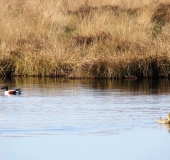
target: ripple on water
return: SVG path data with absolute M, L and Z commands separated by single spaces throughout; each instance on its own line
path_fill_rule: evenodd
M 152 128 L 156 130 L 157 126 L 156 119 L 161 116 L 165 116 L 167 112 L 170 112 L 169 107 L 170 100 L 168 99 L 169 90 L 164 90 L 158 94 L 155 90 L 160 90 L 158 83 L 157 89 L 150 88 L 142 89 L 146 86 L 141 87 L 143 83 L 138 84 L 133 82 L 137 87 L 129 86 L 129 82 L 125 81 L 122 83 L 117 83 L 113 81 L 104 82 L 92 81 L 59 81 L 59 82 L 51 80 L 51 81 L 47 83 L 42 81 L 37 83 L 30 82 L 20 83 L 20 87 L 22 88 L 22 95 L 18 96 L 4 96 L 2 92 L 0 96 L 0 131 L 1 135 L 20 133 L 24 134 L 28 133 L 31 134 L 37 133 L 46 134 L 107 134 L 122 133 L 128 131 L 132 131 L 135 129 L 148 129 Z M 8 85 L 17 85 L 12 83 L 11 83 Z

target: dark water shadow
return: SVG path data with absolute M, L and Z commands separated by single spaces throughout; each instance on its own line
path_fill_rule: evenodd
M 82 79 L 70 80 L 72 79 L 54 78 L 44 77 L 40 78 L 36 77 L 26 77 L 28 78 L 22 77 L 15 77 L 11 78 L 5 79 L 0 79 L 0 86 L 7 85 L 14 88 L 20 88 L 20 86 L 27 85 L 33 85 L 37 86 L 41 88 L 42 87 L 48 89 L 53 89 L 55 84 L 61 87 L 69 87 L 67 88 L 74 87 L 78 87 L 80 86 L 88 89 L 103 90 L 107 90 L 109 91 L 114 90 L 118 90 L 124 92 L 134 92 L 134 94 L 138 92 L 142 93 L 143 94 L 165 94 L 170 93 L 170 80 L 168 79 L 153 79 L 133 80 L 106 80 Z

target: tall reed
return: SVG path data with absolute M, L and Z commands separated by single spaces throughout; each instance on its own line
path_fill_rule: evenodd
M 170 4 L 168 0 L 139 0 L 135 1 L 131 0 L 122 1 L 112 0 L 61 0 L 57 1 L 53 0 L 17 0 L 13 1 L 0 0 L 1 17 L 0 18 L 0 76 L 46 76 L 78 78 L 137 78 L 160 77 L 169 77 L 170 69 L 170 42 L 170 25 L 169 21 L 170 17 Z

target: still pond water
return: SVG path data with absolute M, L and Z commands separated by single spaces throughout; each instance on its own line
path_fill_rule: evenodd
M 161 117 L 165 117 L 170 110 L 170 81 L 165 79 L 157 81 L 149 80 L 138 81 L 120 80 L 73 80 L 46 78 L 16 78 L 8 80 L 0 79 L 0 87 L 6 85 L 10 88 L 16 88 L 20 87 L 22 90 L 22 94 L 17 96 L 5 96 L 4 91 L 0 90 L 0 160 L 152 160 L 170 160 L 170 125 L 161 125 L 156 122 L 157 118 Z

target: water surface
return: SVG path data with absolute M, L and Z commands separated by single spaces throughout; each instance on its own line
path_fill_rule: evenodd
M 7 85 L 11 88 L 16 88 L 20 87 L 22 90 L 22 94 L 17 96 L 5 96 L 2 90 L 0 94 L 0 159 L 7 160 L 15 159 L 18 160 L 28 160 L 32 159 L 37 160 L 55 159 L 60 160 L 99 160 L 108 159 L 106 160 L 116 159 L 120 160 L 129 159 L 139 160 L 162 159 L 168 160 L 170 156 L 168 152 L 170 147 L 170 126 L 157 124 L 156 119 L 166 115 L 170 110 L 170 101 L 169 97 L 170 91 L 170 80 L 164 80 L 155 81 L 151 80 L 135 81 L 123 80 L 75 80 L 46 78 L 17 78 L 9 80 L 0 79 L 0 86 Z

